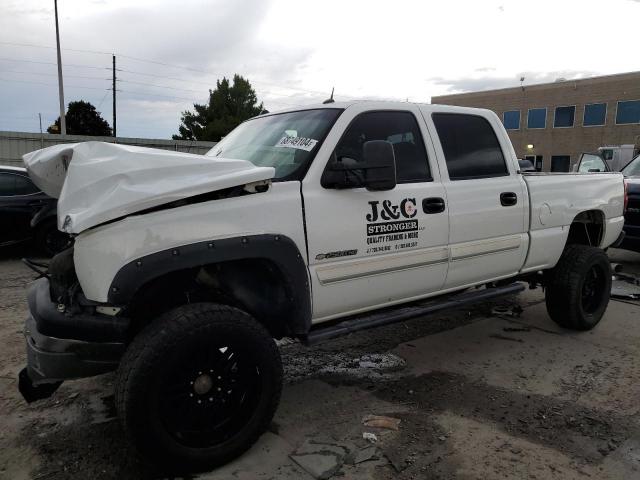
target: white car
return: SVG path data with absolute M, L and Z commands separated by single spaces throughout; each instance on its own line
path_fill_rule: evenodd
M 58 228 L 75 236 L 75 246 L 52 259 L 48 277 L 35 282 L 28 293 L 30 314 L 26 324 L 28 366 L 20 375 L 20 389 L 29 401 L 52 394 L 61 381 L 117 370 L 116 404 L 128 437 L 147 460 L 185 470 L 205 470 L 240 455 L 265 431 L 277 407 L 282 386 L 282 364 L 274 339 L 289 335 L 308 343 L 442 309 L 522 290 L 525 284 L 544 285 L 549 316 L 565 328 L 588 331 L 600 321 L 608 305 L 611 280 L 609 261 L 603 249 L 620 240 L 625 199 L 622 174 L 523 174 L 502 122 L 489 110 L 404 103 L 357 102 L 328 104 L 260 116 L 242 123 L 205 156 L 94 142 L 52 147 L 24 156 L 31 177 L 47 194 L 58 197 Z

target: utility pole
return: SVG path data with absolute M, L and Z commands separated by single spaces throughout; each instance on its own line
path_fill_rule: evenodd
M 39 119 L 40 134 L 41 144 L 41 148 L 44 148 L 44 143 L 42 127 L 42 120 L 41 113 L 38 113 Z
M 60 133 L 65 136 L 66 130 L 65 108 L 63 84 L 62 69 L 61 53 L 59 31 L 58 21 L 58 17 L 57 0 L 54 0 L 56 34 L 57 50 L 58 83 L 59 89 L 60 118 Z
M 113 97 L 112 95 L 113 101 L 113 138 L 117 137 L 116 128 L 116 70 L 116 56 L 112 54 L 112 91 Z

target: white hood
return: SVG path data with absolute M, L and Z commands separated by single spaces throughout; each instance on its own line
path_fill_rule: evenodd
M 257 167 L 248 161 L 218 158 L 164 150 L 93 141 L 88 142 L 53 146 L 24 155 L 23 159 L 30 177 L 38 187 L 48 195 L 58 198 L 58 227 L 69 233 L 77 233 L 99 224 L 146 209 L 201 194 L 250 183 L 271 179 L 276 171 L 270 167 Z

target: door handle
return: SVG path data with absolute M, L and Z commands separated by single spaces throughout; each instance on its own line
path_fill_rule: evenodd
M 504 192 L 500 194 L 500 201 L 502 206 L 512 206 L 517 204 L 517 197 L 516 193 L 512 192 Z
M 423 210 L 425 214 L 434 214 L 443 212 L 445 209 L 445 202 L 443 198 L 437 197 L 424 198 L 422 202 Z

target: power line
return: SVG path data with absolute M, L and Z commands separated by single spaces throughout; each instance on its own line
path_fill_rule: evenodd
M 37 64 L 54 65 L 58 64 L 54 62 L 34 61 L 32 60 L 16 59 L 4 57 L 0 57 L 0 61 L 5 61 L 27 63 Z M 96 69 L 103 70 L 108 69 L 108 67 L 101 67 L 85 65 L 71 64 L 65 63 L 64 66 L 67 67 L 71 67 L 92 69 Z
M 162 62 L 124 55 L 119 54 L 118 56 L 141 62 L 159 65 L 177 69 L 202 73 L 216 77 L 227 77 L 217 72 L 209 71 L 200 69 Z M 297 87 L 275 84 L 254 79 L 250 82 L 256 84 L 261 84 L 273 87 L 299 91 L 316 95 L 327 95 L 329 92 L 324 91 L 311 90 Z M 338 95 L 343 98 L 357 98 L 356 96 L 344 95 Z
M 126 93 L 131 94 L 135 94 L 145 96 L 150 96 L 155 97 L 172 99 L 185 100 L 191 102 L 193 102 L 193 98 L 190 98 L 171 96 L 157 94 L 154 94 L 146 92 L 137 91 L 125 90 L 118 90 L 118 92 Z
M 203 86 L 211 87 L 213 82 L 212 81 L 204 82 L 191 79 L 182 78 L 169 76 L 164 75 L 152 74 L 136 71 L 123 69 L 117 69 L 117 71 L 138 75 L 177 81 L 187 83 L 205 85 Z M 272 91 L 268 91 L 260 90 L 266 93 L 277 96 L 285 96 L 289 97 L 291 95 L 287 94 L 277 93 Z M 293 87 L 286 87 L 280 86 L 279 88 L 298 90 L 297 88 Z M 325 95 L 327 93 L 322 91 L 321 95 Z M 197 91 L 195 90 L 184 89 L 190 91 Z
M 199 90 L 187 89 L 169 86 L 160 85 L 147 83 L 143 82 L 139 82 L 128 80 L 126 80 L 118 78 L 118 81 L 121 82 L 134 84 L 148 86 L 158 88 L 163 88 L 167 89 L 185 91 L 190 92 L 201 93 L 201 91 Z
M 118 53 L 114 53 L 119 57 L 135 61 L 189 71 L 201 73 L 217 77 L 226 76 L 216 72 L 163 62 L 155 60 L 150 60 Z M 252 80 L 252 83 L 265 85 L 273 87 L 286 89 L 308 93 L 315 95 L 325 95 L 329 92 L 308 89 L 271 83 L 258 80 Z M 8 42 L 0 42 L 0 45 L 5 45 L 38 48 L 51 49 L 56 48 L 48 46 Z M 109 52 L 79 49 L 68 49 L 66 48 L 62 51 L 69 51 L 109 55 L 113 54 Z M 337 95 L 346 99 L 354 99 L 359 96 L 348 95 Z M 34 63 L 50 63 L 48 62 L 38 62 L 28 61 Z M 24 61 L 22 60 L 17 60 L 9 59 L 12 61 Z M 65 66 L 73 66 L 70 64 L 65 64 Z M 92 67 L 96 69 L 101 67 Z
M 146 59 L 129 55 L 117 54 L 120 57 L 139 62 L 163 66 L 181 70 L 195 72 L 219 78 L 226 76 L 216 72 L 153 60 Z M 265 85 L 280 89 L 302 92 L 316 96 L 326 95 L 327 91 L 321 91 L 286 85 L 281 85 L 254 79 L 251 82 L 257 85 Z M 202 84 L 210 87 L 211 83 L 174 77 L 163 75 L 157 75 L 129 70 L 123 69 L 119 69 L 119 71 L 140 75 L 191 83 Z M 0 42 L 0 45 L 6 45 L 35 48 L 52 49 L 56 48 L 50 46 L 11 42 Z M 192 92 L 197 92 L 196 90 L 137 82 L 138 84 L 153 87 Z M 103 51 L 80 49 L 70 49 L 66 48 L 61 50 L 104 55 L 112 55 L 112 53 Z M 7 58 L 5 57 L 0 60 L 7 61 L 52 65 L 57 63 L 38 61 Z M 69 64 L 65 64 L 65 66 L 79 68 L 100 69 L 100 71 L 109 67 L 99 67 L 87 65 Z M 290 95 L 262 90 L 264 94 L 275 96 L 290 97 Z M 358 99 L 363 97 L 352 95 L 336 95 L 345 99 Z M 284 105 L 299 106 L 300 105 L 277 101 L 270 101 L 270 103 L 275 103 Z M 74 88 L 91 88 L 87 87 L 74 86 Z M 185 99 L 182 97 L 166 97 L 170 98 Z M 142 95 L 146 94 L 142 92 L 136 92 Z M 130 83 L 137 83 L 132 81 L 126 81 Z
M 118 81 L 128 83 L 139 85 L 147 86 L 157 88 L 161 88 L 179 91 L 192 92 L 201 94 L 203 92 L 201 90 L 187 89 L 183 88 L 164 85 L 153 84 L 144 82 L 140 82 L 129 80 L 119 78 Z M 301 106 L 300 104 L 296 104 L 288 102 L 276 101 L 269 101 L 272 103 L 278 103 L 284 105 L 297 106 Z M 266 91 L 262 91 L 263 94 L 279 96 L 285 96 L 289 97 L 289 95 L 279 94 L 274 92 Z
M 30 81 L 22 80 L 11 80 L 0 78 L 0 81 L 11 83 L 18 83 L 22 84 L 25 83 L 56 87 L 59 85 L 54 84 L 39 82 Z M 65 85 L 71 88 L 89 89 L 102 91 L 106 89 L 103 88 L 83 86 L 77 85 Z
M 3 73 L 8 73 L 25 74 L 30 75 L 51 76 L 57 76 L 57 74 L 40 72 L 28 72 L 22 71 L 4 70 Z M 69 77 L 87 79 L 106 80 L 110 80 L 105 77 L 97 77 L 77 75 L 65 75 L 65 77 Z
M 170 96 L 145 92 L 129 90 L 117 90 L 120 92 L 130 94 L 134 94 L 143 96 L 147 96 L 163 98 L 171 99 L 184 100 L 189 102 L 194 103 L 194 99 L 190 98 L 175 96 Z M 304 105 L 285 103 L 278 101 L 269 101 L 269 103 L 278 104 L 288 106 L 301 107 Z
M 26 47 L 48 49 L 56 49 L 56 47 L 42 45 L 28 44 L 22 43 L 6 42 L 0 41 L 0 45 L 17 46 L 22 47 Z M 111 55 L 111 52 L 106 52 L 90 50 L 80 49 L 64 48 L 60 50 L 67 51 L 71 51 L 76 52 L 98 54 Z
M 98 110 L 104 101 L 106 97 L 109 93 L 110 88 L 109 90 L 108 88 L 101 100 L 98 104 L 96 108 L 96 110 Z

